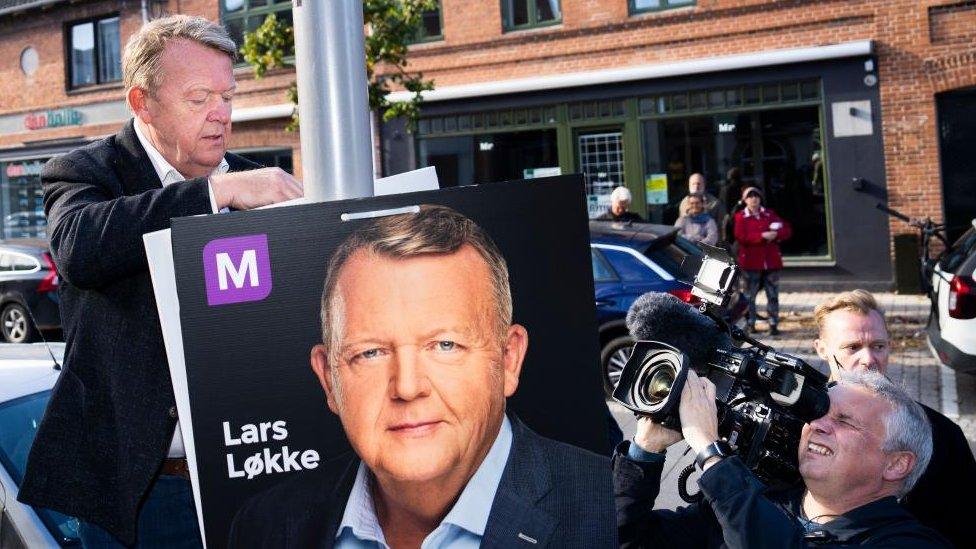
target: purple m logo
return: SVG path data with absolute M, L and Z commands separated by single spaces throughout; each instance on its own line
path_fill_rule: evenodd
M 213 306 L 234 303 L 263 300 L 270 294 L 272 287 L 270 260 L 266 234 L 244 236 L 218 239 L 209 242 L 204 248 L 203 253 L 204 268 L 208 305 Z

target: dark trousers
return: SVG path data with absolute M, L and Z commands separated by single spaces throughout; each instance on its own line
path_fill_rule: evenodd
M 190 482 L 180 477 L 170 476 L 161 476 L 157 478 L 143 504 L 139 514 L 135 548 L 201 548 L 202 544 Z M 79 533 L 83 548 L 119 548 L 126 547 L 113 536 L 97 525 L 86 522 L 80 522 Z
M 778 325 L 779 305 L 778 294 L 779 270 L 745 270 L 746 293 L 748 300 L 748 320 L 749 326 L 754 326 L 756 321 L 757 313 L 756 301 L 760 288 L 764 289 L 767 300 L 767 313 L 770 326 Z

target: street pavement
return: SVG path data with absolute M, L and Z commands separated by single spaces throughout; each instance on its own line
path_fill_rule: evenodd
M 960 425 L 972 448 L 976 451 L 976 377 L 966 374 L 957 374 L 936 361 L 927 347 L 924 331 L 929 309 L 928 297 L 918 295 L 901 295 L 890 293 L 875 293 L 878 303 L 885 311 L 892 343 L 888 374 L 891 379 L 902 384 L 915 399 L 945 414 Z M 817 356 L 813 347 L 816 331 L 813 310 L 817 304 L 833 294 L 821 293 L 793 292 L 780 294 L 780 336 L 770 337 L 765 333 L 766 325 L 760 320 L 756 339 L 772 346 L 777 350 L 800 357 L 826 373 L 826 366 Z M 690 451 L 682 457 L 688 446 L 680 442 L 669 449 L 662 486 L 662 491 L 656 506 L 660 508 L 674 508 L 685 504 L 677 497 L 677 476 L 686 465 L 694 461 Z M 632 413 L 612 401 L 608 403 L 626 438 L 632 437 L 637 423 Z M 765 299 L 762 295 L 759 300 L 759 314 L 764 315 Z M 689 485 L 696 486 L 693 479 Z

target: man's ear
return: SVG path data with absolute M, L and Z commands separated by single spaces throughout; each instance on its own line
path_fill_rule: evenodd
M 916 456 L 911 452 L 905 451 L 891 452 L 886 458 L 883 474 L 884 481 L 894 482 L 901 481 L 911 473 L 917 463 Z
M 311 349 L 310 358 L 311 366 L 323 389 L 326 394 L 328 406 L 332 412 L 338 415 L 340 407 L 337 393 L 335 389 L 332 385 L 332 379 L 330 367 L 328 359 L 328 350 L 325 345 L 321 344 L 315 346 Z
M 143 88 L 136 86 L 131 86 L 126 93 L 126 97 L 128 104 L 136 117 L 138 117 L 143 123 L 150 124 L 152 116 L 149 111 L 147 103 L 148 97 L 148 93 Z
M 827 347 L 823 339 L 817 338 L 814 342 L 815 349 L 819 357 L 829 363 L 829 358 L 827 355 Z
M 504 386 L 505 396 L 509 397 L 514 394 L 518 386 L 521 369 L 527 351 L 528 343 L 528 334 L 526 329 L 522 326 L 518 324 L 514 324 L 509 327 L 506 337 L 505 344 L 503 350 L 503 366 Z

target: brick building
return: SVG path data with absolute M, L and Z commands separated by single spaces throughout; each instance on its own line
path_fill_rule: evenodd
M 583 172 L 593 213 L 605 207 L 610 188 L 621 183 L 633 190 L 636 210 L 655 222 L 672 222 L 689 174 L 702 171 L 713 194 L 735 198 L 738 181 L 729 184 L 729 170 L 737 170 L 741 183 L 762 187 L 771 206 L 794 224 L 798 235 L 786 245 L 788 283 L 805 287 L 863 286 L 888 289 L 895 283 L 895 234 L 911 232 L 906 224 L 888 219 L 873 207 L 880 200 L 913 216 L 929 216 L 962 226 L 976 213 L 976 193 L 971 192 L 976 159 L 966 147 L 976 139 L 976 2 L 952 0 L 440 0 L 438 11 L 427 15 L 419 42 L 411 49 L 411 66 L 435 81 L 415 133 L 394 122 L 377 128 L 377 164 L 385 175 L 434 164 L 443 185 L 459 185 L 560 173 Z M 290 2 L 278 0 L 0 1 L 0 90 L 0 214 L 31 224 L 38 200 L 35 186 L 22 196 L 41 160 L 91 138 L 113 132 L 126 117 L 120 84 L 110 64 L 112 37 L 121 45 L 144 18 L 177 11 L 222 20 L 235 37 L 256 26 L 269 11 L 289 16 Z M 241 67 L 231 149 L 300 169 L 297 135 L 280 132 L 289 111 L 282 94 L 295 75 L 285 71 L 257 81 Z M 93 59 L 77 65 L 74 45 Z

